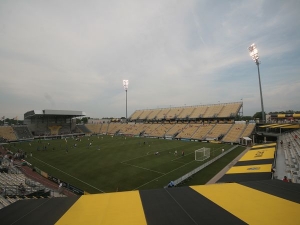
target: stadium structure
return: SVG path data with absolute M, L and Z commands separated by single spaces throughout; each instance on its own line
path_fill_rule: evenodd
M 85 116 L 85 113 L 81 111 L 61 110 L 52 110 L 47 109 L 43 110 L 33 110 L 29 111 L 24 114 L 24 123 L 28 128 L 31 132 L 33 136 L 39 136 L 60 135 L 74 133 L 76 129 L 76 120 L 73 120 L 73 118 Z
M 246 121 L 241 121 L 243 106 L 241 101 L 231 103 L 137 110 L 129 117 L 127 122 L 121 122 L 117 120 L 81 125 L 76 125 L 74 118 L 86 115 L 80 111 L 56 110 L 33 110 L 24 114 L 24 126 L 12 126 L 0 127 L 0 137 L 9 142 L 21 141 L 44 137 L 55 138 L 67 135 L 118 135 L 205 142 L 226 143 L 233 145 L 248 145 L 247 152 L 238 161 L 232 162 L 227 172 L 217 180 L 218 184 L 189 186 L 122 192 L 86 195 L 64 198 L 47 198 L 43 195 L 38 199 L 26 201 L 14 201 L 9 204 L 0 197 L 0 204 L 6 204 L 4 208 L 0 209 L 0 218 L 1 224 L 169 224 L 299 224 L 300 196 L 299 186 L 300 178 L 299 168 L 300 164 L 300 132 L 298 123 L 285 123 L 274 118 L 270 123 L 258 123 Z M 289 182 L 283 182 L 274 176 L 274 166 L 277 170 L 276 175 L 287 174 Z M 1 176 L 0 183 L 8 182 Z

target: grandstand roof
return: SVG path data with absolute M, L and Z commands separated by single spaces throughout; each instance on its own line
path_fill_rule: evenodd
M 86 114 L 85 112 L 81 111 L 63 110 L 59 110 L 45 109 L 43 110 L 33 110 L 29 111 L 24 114 L 24 118 L 34 117 L 39 116 L 63 116 L 74 117 L 85 116 Z
M 255 181 L 179 187 L 173 188 L 121 192 L 87 195 L 77 197 L 25 200 L 18 201 L 0 210 L 0 218 L 1 224 L 70 224 L 74 225 L 79 224 L 146 224 L 150 225 L 165 224 L 179 225 L 184 224 L 299 224 L 300 198 L 299 184 L 289 183 L 278 180 L 265 180 L 263 181 Z

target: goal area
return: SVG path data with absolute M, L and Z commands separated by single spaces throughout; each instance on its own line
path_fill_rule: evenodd
M 195 161 L 203 161 L 209 158 L 210 156 L 210 148 L 203 147 L 203 148 L 195 150 Z

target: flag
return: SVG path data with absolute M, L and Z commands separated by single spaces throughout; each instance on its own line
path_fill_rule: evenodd
M 5 118 L 5 116 L 1 116 L 3 117 L 0 119 L 4 120 Z
M 12 119 L 17 120 L 18 120 L 18 116 L 17 116 Z

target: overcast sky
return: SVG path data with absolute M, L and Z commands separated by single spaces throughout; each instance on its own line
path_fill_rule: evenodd
M 12 118 L 16 116 L 22 119 L 25 112 L 32 110 L 52 109 L 85 111 L 86 115 L 94 118 L 126 116 L 125 95 L 122 79 L 129 79 L 128 98 L 128 117 L 137 109 L 145 109 L 223 103 L 243 101 L 245 117 L 261 110 L 260 97 L 257 67 L 249 55 L 248 48 L 252 43 L 256 44 L 259 51 L 262 89 L 265 111 L 300 110 L 300 0 L 255 0 L 249 1 L 227 0 L 186 0 L 182 1 L 168 0 L 120 0 L 100 1 L 61 0 L 44 1 L 0 0 L 0 117 Z

